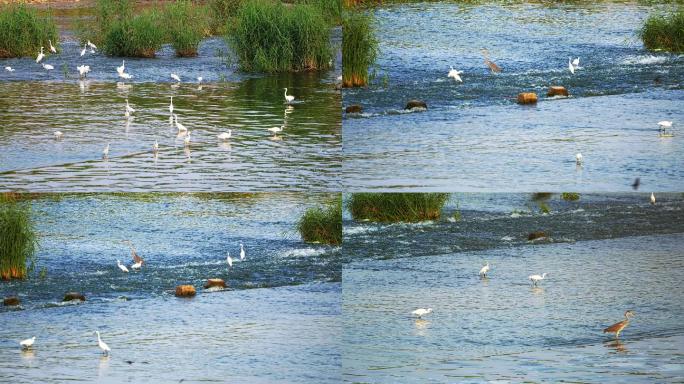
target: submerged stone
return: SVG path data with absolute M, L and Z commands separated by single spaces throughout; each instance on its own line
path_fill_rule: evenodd
M 361 113 L 363 109 L 362 106 L 361 106 L 357 104 L 352 104 L 354 105 L 350 105 L 345 108 L 345 113 Z
M 86 299 L 84 295 L 80 293 L 76 292 L 67 292 L 64 297 L 63 302 L 76 300 L 85 301 Z
M 196 291 L 193 285 L 180 285 L 176 287 L 175 294 L 176 297 L 191 297 L 196 295 Z
M 226 284 L 224 280 L 219 278 L 212 278 L 207 280 L 207 282 L 204 286 L 205 289 L 214 288 L 226 288 Z
M 541 231 L 537 231 L 530 233 L 528 236 L 528 240 L 530 241 L 542 238 L 546 238 L 547 236 L 547 234 L 545 232 Z
M 569 96 L 569 94 L 566 88 L 562 86 L 551 86 L 547 92 L 547 96 L 551 97 L 556 96 Z
M 409 100 L 406 105 L 404 109 L 409 110 L 417 108 L 427 109 L 427 105 L 424 101 L 418 100 Z
M 520 93 L 517 98 L 517 102 L 520 104 L 532 104 L 537 103 L 538 98 L 537 97 L 536 93 L 532 92 L 528 92 L 526 93 Z
M 3 304 L 5 306 L 16 306 L 20 305 L 20 300 L 18 297 L 14 296 L 10 296 L 5 298 L 4 297 Z

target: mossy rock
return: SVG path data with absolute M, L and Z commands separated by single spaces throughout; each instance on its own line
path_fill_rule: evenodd
M 180 285 L 176 287 L 175 292 L 175 296 L 178 297 L 192 297 L 196 295 L 196 291 L 194 286 L 192 285 Z
M 212 279 L 208 279 L 204 286 L 205 289 L 216 288 L 226 288 L 226 284 L 224 280 L 219 278 L 210 278 Z
M 427 105 L 424 101 L 418 100 L 413 99 L 408 101 L 404 109 L 406 110 L 410 110 L 418 108 L 421 109 L 427 109 Z
M 532 92 L 527 92 L 525 93 L 520 93 L 517 98 L 518 105 L 519 104 L 525 105 L 530 104 L 536 104 L 538 100 L 536 93 Z
M 86 299 L 84 295 L 78 292 L 67 292 L 64 297 L 63 302 L 72 301 L 76 300 L 85 301 Z
M 569 96 L 569 94 L 566 88 L 562 86 L 551 86 L 548 91 L 547 94 L 548 97 L 561 96 L 565 96 L 565 97 Z
M 345 108 L 345 113 L 361 113 L 363 110 L 362 106 L 357 104 L 352 104 L 354 105 L 350 105 Z
M 3 303 L 4 306 L 16 306 L 20 305 L 20 299 L 16 296 L 11 296 L 4 298 Z
M 546 233 L 542 231 L 537 231 L 530 233 L 528 236 L 528 241 L 531 241 L 539 239 L 548 237 Z

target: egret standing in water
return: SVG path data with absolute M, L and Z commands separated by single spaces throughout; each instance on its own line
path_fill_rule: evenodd
M 101 339 L 99 331 L 95 331 L 96 335 L 97 335 L 98 343 L 99 348 L 102 350 L 103 354 L 108 356 L 111 350 L 109 346 Z
M 13 72 L 15 71 L 12 67 L 8 66 L 7 67 L 6 65 L 5 70 L 9 72 Z
M 126 273 L 130 272 L 129 271 L 128 269 L 125 265 L 121 264 L 120 260 L 117 260 L 117 265 L 120 270 Z
M 89 39 L 86 44 L 88 46 L 91 48 L 91 53 L 95 53 L 93 51 L 98 48 L 97 47 L 95 44 L 93 44 Z
M 490 269 L 490 265 L 488 261 L 485 266 L 483 266 L 479 272 L 480 277 L 485 278 Z
M 579 62 L 580 60 L 578 56 L 577 58 L 572 61 L 572 64 L 575 70 L 579 69 Z
M 108 157 L 110 146 L 110 144 L 108 143 L 103 150 L 103 158 L 107 159 L 106 158 Z
M 128 99 L 125 99 L 126 103 L 125 110 L 125 117 L 130 117 L 132 113 L 136 112 L 136 110 L 130 106 Z
M 575 158 L 576 162 L 576 164 L 581 166 L 583 163 L 583 157 L 581 153 L 577 153 Z
M 455 81 L 462 82 L 462 80 L 460 76 L 463 72 L 464 71 L 458 71 L 453 68 L 451 65 L 450 70 L 448 73 L 448 78 L 454 78 Z
M 284 127 L 284 125 L 277 127 L 268 128 L 268 131 L 272 132 L 275 136 L 278 133 L 283 131 Z
M 179 133 L 188 131 L 187 130 L 187 128 L 182 124 L 178 122 L 178 118 L 176 114 L 173 114 L 174 120 Z
M 77 66 L 77 69 L 79 73 L 80 78 L 83 78 L 87 76 L 87 72 L 88 74 L 90 71 L 90 67 L 86 65 L 80 65 L 82 66 Z
M 122 60 L 122 65 L 117 67 L 116 69 L 118 74 L 120 75 L 124 73 L 125 69 L 125 60 Z
M 229 252 L 228 251 L 226 260 L 230 268 L 231 266 L 231 269 L 233 265 L 233 261 L 231 257 Z
M 155 155 L 157 154 L 159 150 L 159 146 L 157 140 L 155 140 L 155 143 L 153 145 L 152 150 Z
M 31 348 L 35 341 L 36 337 L 34 335 L 34 337 L 28 339 L 22 340 L 20 343 L 20 347 L 21 345 L 22 349 L 26 350 Z
M 285 99 L 287 104 L 289 104 L 293 102 L 295 98 L 295 97 L 291 95 L 287 95 L 287 88 L 284 88 L 284 97 Z
M 186 147 L 190 145 L 191 141 L 191 131 L 188 131 L 187 134 L 184 139 L 184 144 Z
M 547 273 L 543 273 L 542 275 L 531 275 L 528 277 L 531 282 L 532 282 L 534 286 L 538 286 L 537 285 L 540 281 L 545 279 L 547 275 Z
M 232 130 L 229 129 L 227 133 L 225 132 L 217 135 L 217 137 L 219 140 L 226 141 L 230 139 L 232 135 Z
M 49 50 L 53 53 L 57 53 L 57 50 L 56 49 L 51 42 L 51 40 L 47 40 L 49 41 Z
M 653 205 L 657 204 L 656 203 L 656 199 L 654 193 L 652 192 L 650 196 L 650 203 Z
M 635 314 L 632 310 L 629 310 L 624 313 L 625 320 L 621 321 L 610 326 L 604 329 L 602 333 L 615 333 L 615 336 L 618 340 L 620 332 L 626 328 L 629 324 L 630 320 Z
M 80 55 L 81 57 L 84 56 L 87 50 L 87 44 L 83 46 L 85 47 L 81 50 Z
M 198 84 L 201 84 L 203 80 L 203 77 L 199 76 L 198 78 L 197 76 L 197 80 Z
M 49 64 L 43 63 L 42 66 L 46 71 L 49 71 L 54 69 L 54 66 L 53 66 Z
M 573 74 L 575 73 L 575 69 L 572 63 L 571 58 L 569 58 L 568 63 L 568 67 L 569 71 Z
M 61 131 L 55 131 L 54 134 L 54 138 L 58 140 L 62 138 L 63 134 Z
M 245 258 L 245 251 L 242 242 L 240 244 L 240 259 L 242 262 Z
M 119 73 L 119 77 L 125 80 L 128 80 L 132 78 L 133 76 L 127 73 Z
M 43 52 L 44 48 L 44 47 L 41 46 L 39 54 L 38 54 L 36 59 L 36 63 L 38 63 L 43 60 L 45 56 Z
M 170 77 L 174 80 L 178 82 L 179 84 L 181 81 L 180 77 L 176 74 L 175 73 L 171 73 Z
M 421 318 L 426 315 L 432 312 L 432 308 L 420 308 L 411 312 L 411 314 L 418 317 L 419 318 Z
M 173 96 L 170 96 L 170 100 L 169 109 L 170 114 L 173 115 L 174 106 L 173 105 Z

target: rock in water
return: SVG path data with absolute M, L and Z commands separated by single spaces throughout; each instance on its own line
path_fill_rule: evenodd
M 547 94 L 548 97 L 559 96 L 569 96 L 569 94 L 566 88 L 562 86 L 551 86 L 548 91 Z
M 193 285 L 180 285 L 176 287 L 175 294 L 176 297 L 191 297 L 196 295 L 196 291 Z
M 542 238 L 546 238 L 547 236 L 548 235 L 544 232 L 542 231 L 535 231 L 537 232 L 533 232 L 528 235 L 528 240 L 530 241 Z
M 360 105 L 354 104 L 352 105 L 350 105 L 345 108 L 345 113 L 361 113 L 363 109 Z
M 528 93 L 520 93 L 517 98 L 517 102 L 520 104 L 536 104 L 538 99 L 536 93 L 530 92 Z
M 5 306 L 16 306 L 20 305 L 20 301 L 18 297 L 14 296 L 10 296 L 5 298 L 4 297 L 3 304 Z
M 404 109 L 406 110 L 410 110 L 419 108 L 422 109 L 427 109 L 427 106 L 425 102 L 420 100 L 409 100 L 406 105 Z
M 84 295 L 80 293 L 76 292 L 67 292 L 64 297 L 63 302 L 76 300 L 85 301 L 86 299 Z
M 212 278 L 207 280 L 207 282 L 204 286 L 205 289 L 216 288 L 226 288 L 226 284 L 224 280 L 219 278 Z

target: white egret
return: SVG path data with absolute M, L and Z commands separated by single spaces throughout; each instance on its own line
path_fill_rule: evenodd
M 671 128 L 673 123 L 672 121 L 661 121 L 657 123 L 661 131 L 665 131 L 667 128 Z
M 55 131 L 54 134 L 55 139 L 61 139 L 63 135 L 64 134 L 60 131 Z
M 94 44 L 89 40 L 88 39 L 87 44 L 91 49 L 97 49 L 97 46 Z
M 12 67 L 8 66 L 7 67 L 6 65 L 5 70 L 9 72 L 13 72 L 15 71 Z
M 245 258 L 246 257 L 244 247 L 242 243 L 240 243 L 240 259 L 242 262 Z
M 184 139 L 184 144 L 185 146 L 189 146 L 190 145 L 191 137 L 191 131 L 188 131 Z
M 483 266 L 479 272 L 479 275 L 482 277 L 486 277 L 487 274 L 490 269 L 490 265 L 488 261 L 485 266 Z
M 545 279 L 547 275 L 547 273 L 543 273 L 542 275 L 531 275 L 528 277 L 531 282 L 536 286 L 540 281 Z
M 55 69 L 53 68 L 55 67 L 49 64 L 43 63 L 42 65 L 45 70 L 48 71 Z
M 571 73 L 573 74 L 575 73 L 575 69 L 571 61 L 571 58 L 569 58 L 568 64 L 568 68 Z
M 572 61 L 572 66 L 573 64 L 574 69 L 579 69 L 579 62 L 580 60 L 578 56 L 577 58 Z
M 109 153 L 110 145 L 109 143 L 108 143 L 103 150 L 103 158 L 107 158 Z
M 225 132 L 217 135 L 217 137 L 220 141 L 221 140 L 225 141 L 230 139 L 232 135 L 232 130 L 229 129 L 228 132 Z
M 85 77 L 88 75 L 86 74 L 90 72 L 90 67 L 86 65 L 80 65 L 82 66 L 77 66 L 77 69 L 81 78 Z
M 137 111 L 129 105 L 129 103 L 128 99 L 125 99 L 126 103 L 125 109 L 128 114 L 132 114 L 133 113 Z
M 653 205 L 657 204 L 656 203 L 656 199 L 654 193 L 652 192 L 650 196 L 650 203 Z
M 178 118 L 176 114 L 173 114 L 174 120 L 179 133 L 187 131 L 187 128 L 182 124 L 178 122 Z
M 98 343 L 99 348 L 101 349 L 104 355 L 109 355 L 109 354 L 111 350 L 109 346 L 101 339 L 99 331 L 95 331 L 96 335 L 97 335 Z
M 87 44 L 83 46 L 85 47 L 81 50 L 80 55 L 81 57 L 84 56 L 87 50 Z
M 43 52 L 44 48 L 44 47 L 41 46 L 40 51 L 36 59 L 36 63 L 38 63 L 43 60 L 45 56 Z
M 456 80 L 454 81 L 462 82 L 462 80 L 460 76 L 463 72 L 464 71 L 458 71 L 453 68 L 453 66 L 449 67 L 451 68 L 449 72 L 448 73 L 448 78 L 453 78 Z
M 51 40 L 47 40 L 49 41 L 49 50 L 53 53 L 57 53 L 57 50 L 56 49 L 51 42 Z
M 120 260 L 117 260 L 117 265 L 122 272 L 128 273 L 129 271 L 127 267 L 125 265 L 121 264 Z
M 201 77 L 197 77 L 198 84 L 201 84 L 202 80 L 203 82 L 203 77 L 199 76 Z
M 432 312 L 432 308 L 420 308 L 411 312 L 411 314 L 420 318 Z
M 231 257 L 229 252 L 228 251 L 226 260 L 230 268 L 231 266 L 232 268 L 233 262 L 233 261 Z
M 27 339 L 23 340 L 19 343 L 22 348 L 23 349 L 27 349 L 31 348 L 35 341 L 36 337 L 34 335 L 34 337 Z
M 174 106 L 173 105 L 173 96 L 170 96 L 169 112 L 173 115 Z
M 583 157 L 581 153 L 577 153 L 575 158 L 577 166 L 578 165 L 582 165 L 583 163 Z
M 119 77 L 124 79 L 127 80 L 132 78 L 133 76 L 127 73 L 119 73 Z
M 181 81 L 180 77 L 176 74 L 175 73 L 171 73 L 170 77 L 174 80 L 178 82 L 182 82 Z
M 285 99 L 288 104 L 294 101 L 295 97 L 291 95 L 287 95 L 287 88 L 284 88 L 284 95 Z
M 122 65 L 117 67 L 116 68 L 118 74 L 120 75 L 124 73 L 125 69 L 125 60 L 122 60 Z
M 283 131 L 284 127 L 284 125 L 277 127 L 268 128 L 268 131 L 272 132 L 274 135 L 278 133 Z
M 157 154 L 159 150 L 159 146 L 157 140 L 155 140 L 155 144 L 154 142 L 152 149 L 153 153 Z

